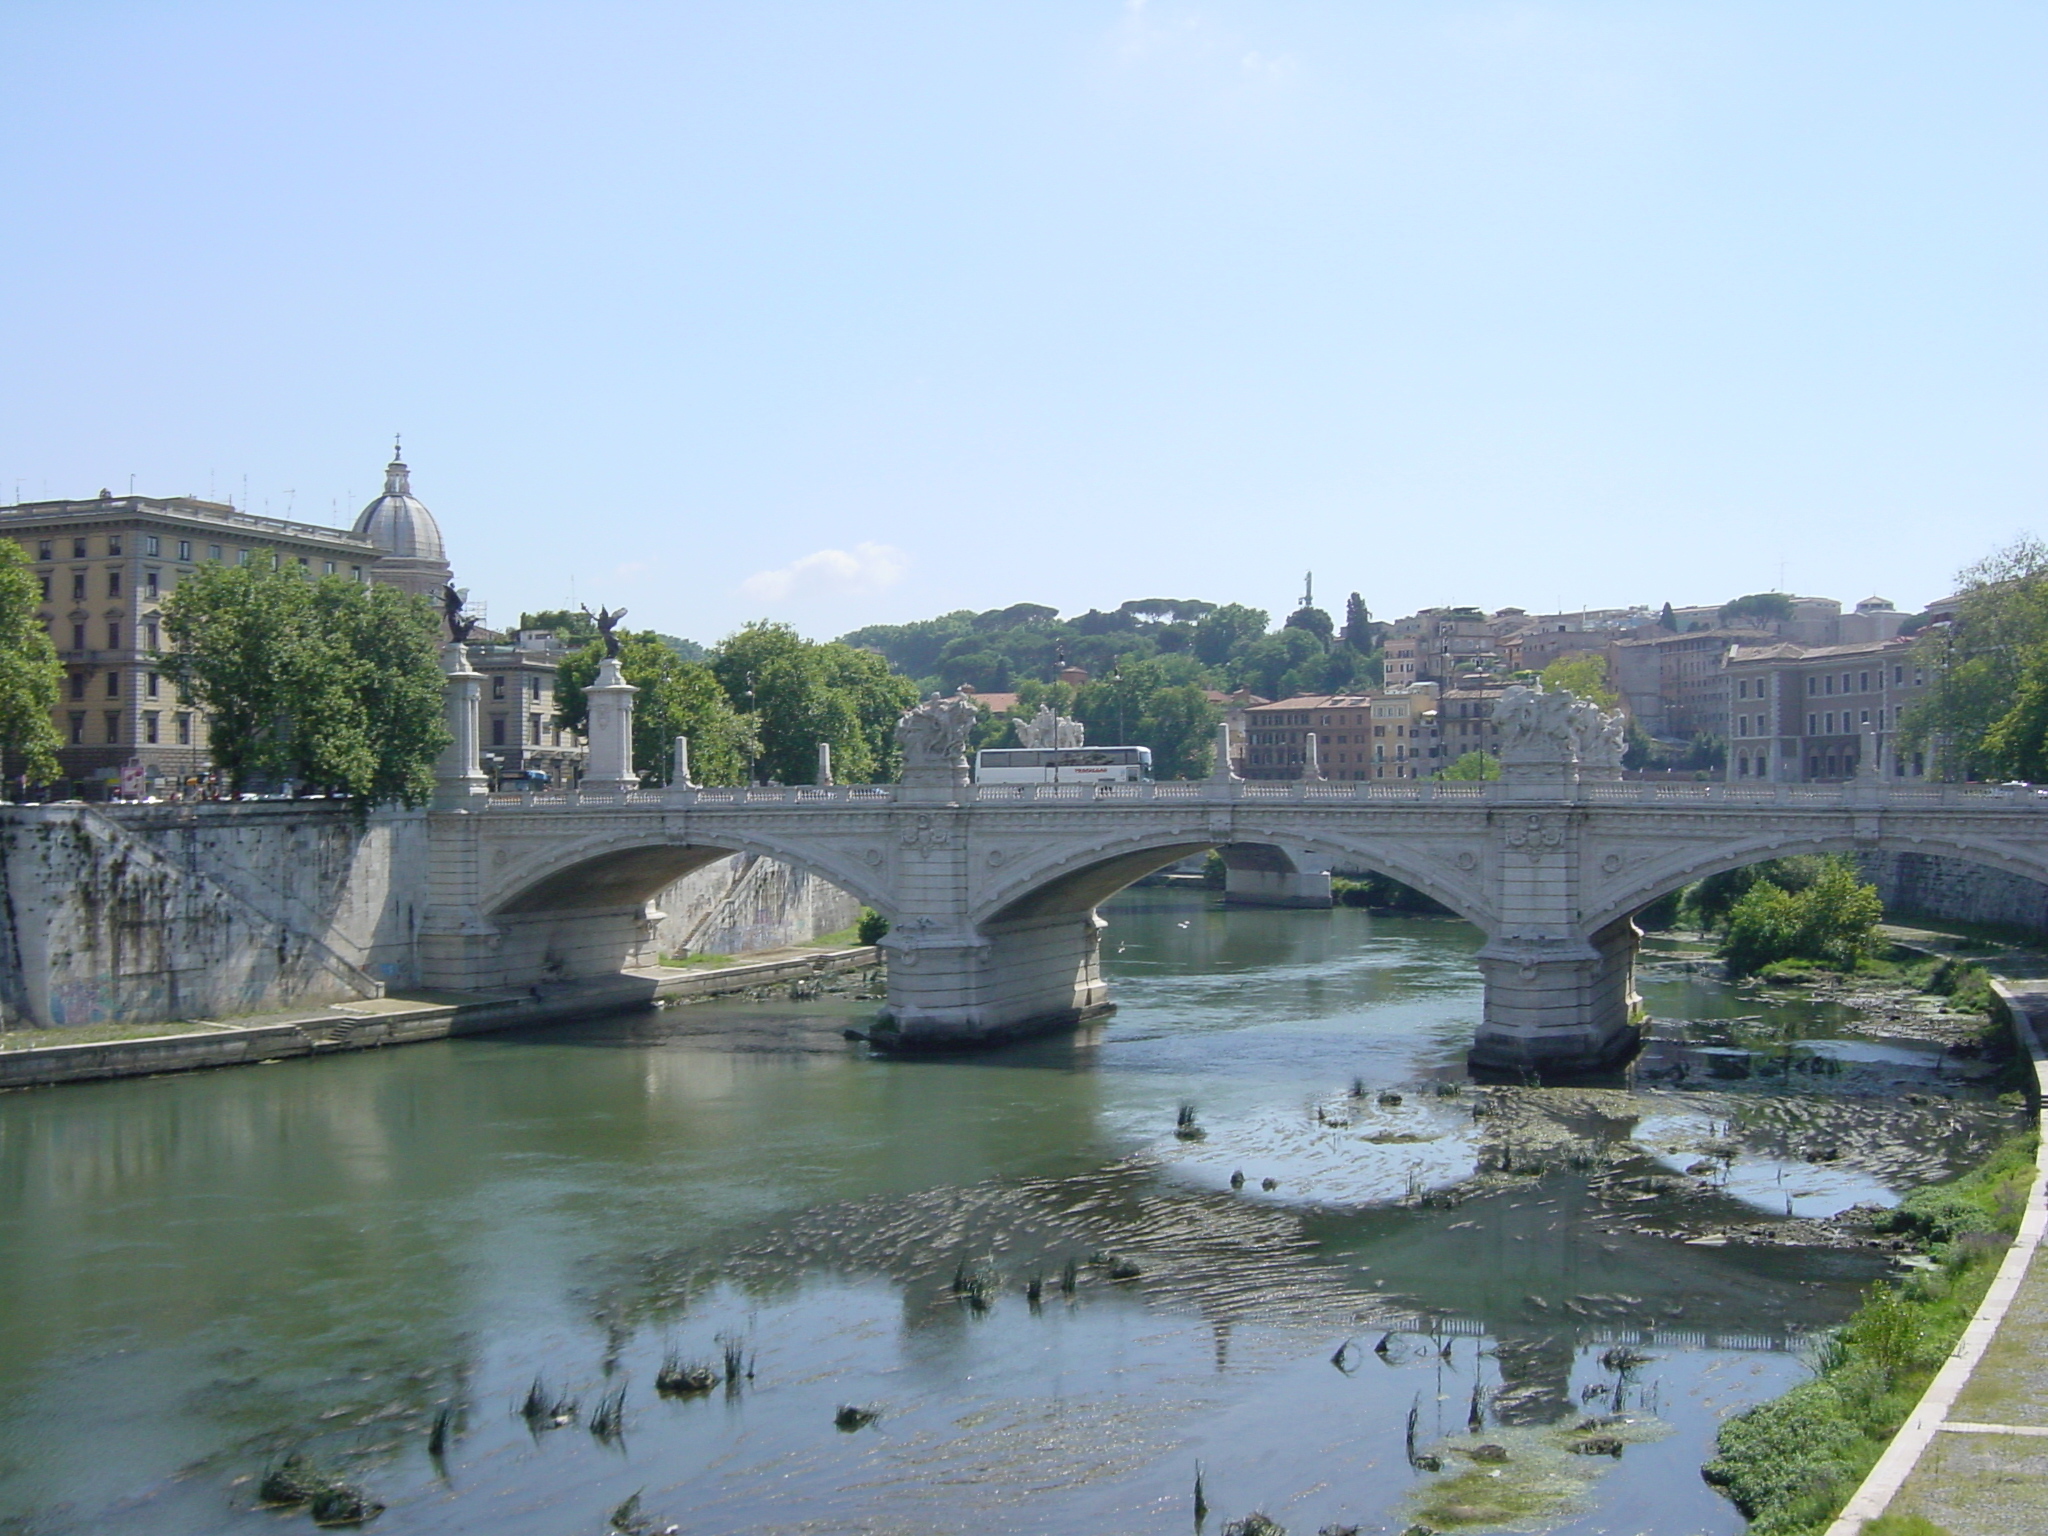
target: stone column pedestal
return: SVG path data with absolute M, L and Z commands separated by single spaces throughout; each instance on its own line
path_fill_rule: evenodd
M 445 678 L 444 720 L 452 740 L 436 761 L 434 810 L 469 810 L 487 803 L 489 785 L 479 760 L 479 712 L 483 676 L 472 668 L 464 645 L 453 641 L 444 647 L 441 660 Z
M 640 788 L 632 759 L 633 701 L 639 690 L 623 680 L 616 658 L 606 657 L 601 663 L 594 683 L 585 691 L 588 704 L 588 750 L 582 788 L 587 791 L 622 794 Z
M 1485 979 L 1484 1016 L 1468 1060 L 1475 1071 L 1554 1078 L 1601 1072 L 1621 1066 L 1635 1054 L 1641 1043 L 1640 1006 L 1633 985 L 1633 964 L 1640 933 L 1627 917 L 1586 941 L 1492 940 L 1475 956 Z
M 895 927 L 881 942 L 887 957 L 887 1004 L 871 1039 L 880 1048 L 907 1052 L 968 1049 L 1049 1032 L 1109 1013 L 1108 993 L 1099 965 L 1101 919 L 1091 912 L 1001 924 L 983 932 L 958 933 L 912 923 Z

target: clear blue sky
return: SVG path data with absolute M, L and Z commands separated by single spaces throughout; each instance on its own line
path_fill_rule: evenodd
M 1383 618 L 1439 601 L 1532 607 L 1709 601 L 1768 587 L 1922 604 L 1964 563 L 2042 521 L 2048 8 L 2036 3 L 1373 3 L 989 3 L 137 4 L 12 0 L 0 10 L 0 500 L 126 491 L 231 495 L 259 512 L 343 522 L 376 490 L 392 432 L 493 620 L 575 599 L 629 606 L 631 622 L 711 641 L 751 616 L 786 617 L 808 633 L 1028 600 L 1072 610 L 1158 594 L 1289 607 L 1308 568 L 1333 606 L 1355 588 Z

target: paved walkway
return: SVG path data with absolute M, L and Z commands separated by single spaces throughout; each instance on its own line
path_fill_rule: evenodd
M 1887 1511 L 1920 1514 L 1956 1536 L 2014 1536 L 2048 1532 L 2048 1256 L 2041 1247 L 2048 1230 L 2048 1133 L 2045 1137 L 2034 1186 L 2019 1234 L 1980 1309 L 1940 1374 L 1827 1536 L 1858 1536 L 1865 1520 Z M 2044 1097 L 2048 1089 L 2048 975 L 2009 974 L 2000 987 L 2012 1006 Z M 2037 965 L 1997 963 L 2008 973 L 2038 971 Z

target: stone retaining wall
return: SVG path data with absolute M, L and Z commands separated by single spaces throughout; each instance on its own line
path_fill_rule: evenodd
M 2048 886 L 1985 866 L 1939 856 L 1904 852 L 1879 852 L 1857 856 L 1864 878 L 1876 884 L 1888 915 L 2017 927 L 2048 936 Z

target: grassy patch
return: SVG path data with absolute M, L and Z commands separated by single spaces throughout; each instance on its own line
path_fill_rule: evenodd
M 737 956 L 707 952 L 677 956 L 663 956 L 659 964 L 668 968 L 719 967 L 735 964 Z
M 1909 1513 L 1888 1513 L 1863 1523 L 1860 1536 L 1952 1536 L 1948 1530 L 1921 1516 Z
M 860 925 L 856 923 L 805 942 L 809 947 L 842 948 L 852 947 L 862 942 L 859 938 Z
M 2036 1139 L 2032 1133 L 2006 1141 L 1985 1164 L 1951 1184 L 1918 1190 L 1891 1215 L 1896 1229 L 1925 1239 L 1939 1266 L 1896 1285 L 1874 1285 L 1865 1303 L 1820 1352 L 1817 1378 L 1729 1420 L 1719 1432 L 1717 1457 L 1702 1470 L 1708 1481 L 1725 1491 L 1751 1521 L 1752 1536 L 1816 1536 L 1826 1528 L 1903 1422 L 1982 1299 L 2019 1219 L 2032 1181 Z

